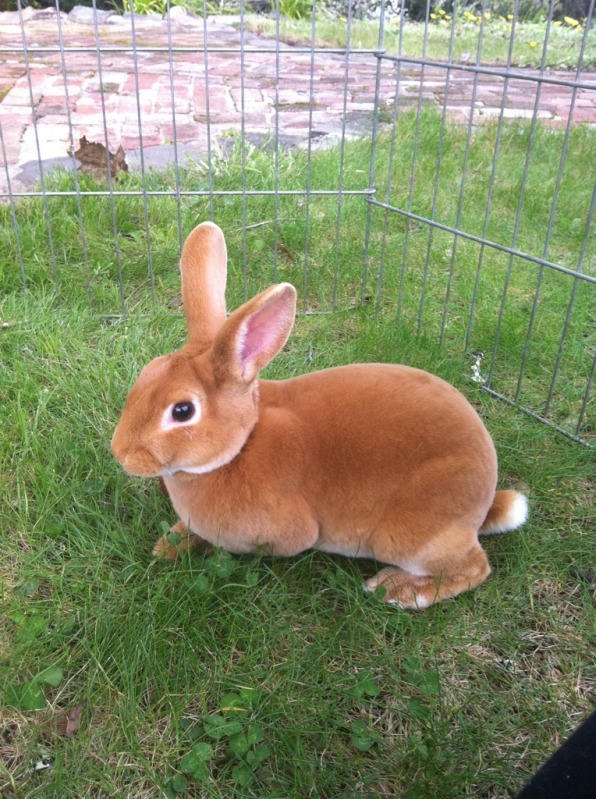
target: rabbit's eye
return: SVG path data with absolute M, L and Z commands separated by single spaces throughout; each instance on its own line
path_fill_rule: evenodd
M 193 403 L 188 401 L 175 403 L 172 409 L 172 419 L 177 422 L 184 422 L 189 420 L 195 415 L 195 407 Z

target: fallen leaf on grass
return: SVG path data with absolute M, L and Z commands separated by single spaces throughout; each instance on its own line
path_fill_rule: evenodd
M 82 706 L 79 705 L 62 714 L 58 719 L 56 725 L 56 731 L 58 735 L 72 739 L 78 730 L 81 722 Z
M 84 135 L 79 141 L 79 148 L 73 153 L 70 147 L 68 151 L 68 155 L 73 155 L 80 163 L 79 170 L 101 182 L 108 179 L 108 162 L 109 164 L 109 177 L 116 178 L 120 172 L 128 172 L 128 166 L 125 159 L 125 153 L 121 144 L 115 153 L 108 152 L 105 146 L 99 142 L 89 142 Z

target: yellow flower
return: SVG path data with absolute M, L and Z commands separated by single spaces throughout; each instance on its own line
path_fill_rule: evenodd
M 558 20 L 560 21 L 555 21 L 552 26 L 559 27 L 562 25 L 562 21 Z
M 533 48 L 535 48 L 537 46 L 537 42 L 535 41 L 531 41 L 530 43 L 530 47 Z
M 446 12 L 445 13 L 444 9 L 440 9 L 439 12 L 440 15 L 445 16 Z
M 574 27 L 578 26 L 579 24 L 578 20 L 576 20 L 573 18 L 566 16 L 565 15 L 564 20 L 569 26 Z
M 437 19 L 437 15 L 435 13 L 431 13 L 430 16 L 430 18 L 434 20 Z
M 503 16 L 499 16 L 499 20 L 505 22 L 506 20 L 507 19 Z
M 513 15 L 509 14 L 508 16 L 507 14 L 507 18 L 509 21 L 513 20 Z
M 446 14 L 445 19 L 449 21 L 450 20 L 452 19 L 451 15 L 447 15 Z
M 491 18 L 491 13 L 489 12 L 485 12 L 484 15 L 485 20 L 490 20 Z

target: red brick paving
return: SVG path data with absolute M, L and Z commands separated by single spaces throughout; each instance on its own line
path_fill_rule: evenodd
M 194 47 L 194 52 L 172 52 L 171 63 L 167 52 L 137 52 L 138 73 L 135 79 L 133 49 L 114 53 L 104 48 L 132 45 L 131 21 L 115 15 L 98 27 L 101 44 L 101 82 L 97 52 L 69 52 L 68 48 L 95 48 L 94 26 L 72 22 L 64 13 L 60 17 L 65 52 L 68 98 L 59 53 L 42 49 L 58 45 L 58 27 L 55 11 L 25 10 L 25 31 L 29 57 L 29 79 L 24 53 L 0 52 L 0 121 L 13 192 L 20 190 L 19 166 L 38 159 L 38 145 L 42 159 L 64 157 L 70 142 L 68 107 L 75 143 L 82 136 L 103 141 L 105 112 L 110 148 L 137 149 L 142 141 L 137 127 L 141 111 L 143 147 L 171 142 L 174 137 L 170 72 L 172 68 L 177 141 L 185 145 L 206 146 L 206 99 L 202 19 L 176 17 L 170 26 L 173 47 Z M 341 131 L 346 77 L 346 56 L 329 53 L 315 55 L 313 81 L 313 111 L 310 115 L 311 56 L 286 45 L 280 50 L 277 121 L 275 109 L 275 42 L 245 33 L 245 48 L 269 48 L 269 53 L 244 52 L 244 83 L 242 87 L 240 53 L 208 52 L 209 113 L 212 142 L 231 128 L 239 128 L 244 111 L 244 130 L 250 134 L 270 134 L 276 123 L 281 135 L 292 136 L 292 141 L 308 141 L 310 121 L 320 134 Z M 500 116 L 505 82 L 501 76 L 481 75 L 477 81 L 475 105 L 471 107 L 474 74 L 451 70 L 446 98 L 446 70 L 426 66 L 422 88 L 420 67 L 401 64 L 398 102 L 405 108 L 419 101 L 444 105 L 452 118 L 467 123 L 473 110 L 474 124 Z M 368 115 L 374 109 L 376 62 L 373 55 L 350 55 L 346 109 L 349 117 Z M 543 83 L 536 113 L 546 124 L 567 126 L 573 88 Z M 504 112 L 505 118 L 532 118 L 536 104 L 537 82 L 510 78 L 507 85 Z M 576 90 L 572 122 L 596 125 L 596 80 L 588 72 L 579 77 L 593 88 Z M 168 27 L 166 21 L 145 19 L 136 22 L 136 47 L 168 47 Z M 228 18 L 208 18 L 208 47 L 240 47 L 240 34 Z M 23 39 L 17 13 L 0 14 L 0 47 L 20 46 Z M 383 60 L 380 93 L 382 106 L 392 108 L 396 90 L 396 65 Z M 7 192 L 6 168 L 0 169 L 0 191 Z M 572 73 L 552 72 L 548 75 L 572 81 Z M 30 108 L 33 101 L 38 143 Z

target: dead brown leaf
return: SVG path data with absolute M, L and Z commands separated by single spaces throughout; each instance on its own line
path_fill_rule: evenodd
M 56 725 L 56 731 L 58 735 L 72 739 L 76 733 L 81 723 L 82 707 L 83 706 L 79 705 L 62 714 L 58 719 Z
M 128 172 L 128 166 L 125 159 L 125 153 L 121 144 L 115 153 L 108 152 L 101 142 L 89 142 L 84 135 L 79 141 L 79 148 L 74 152 L 74 156 L 80 163 L 79 170 L 99 181 L 104 181 L 108 179 L 108 162 L 109 164 L 109 176 L 114 179 L 122 172 Z M 72 151 L 69 147 L 68 155 L 73 155 Z

